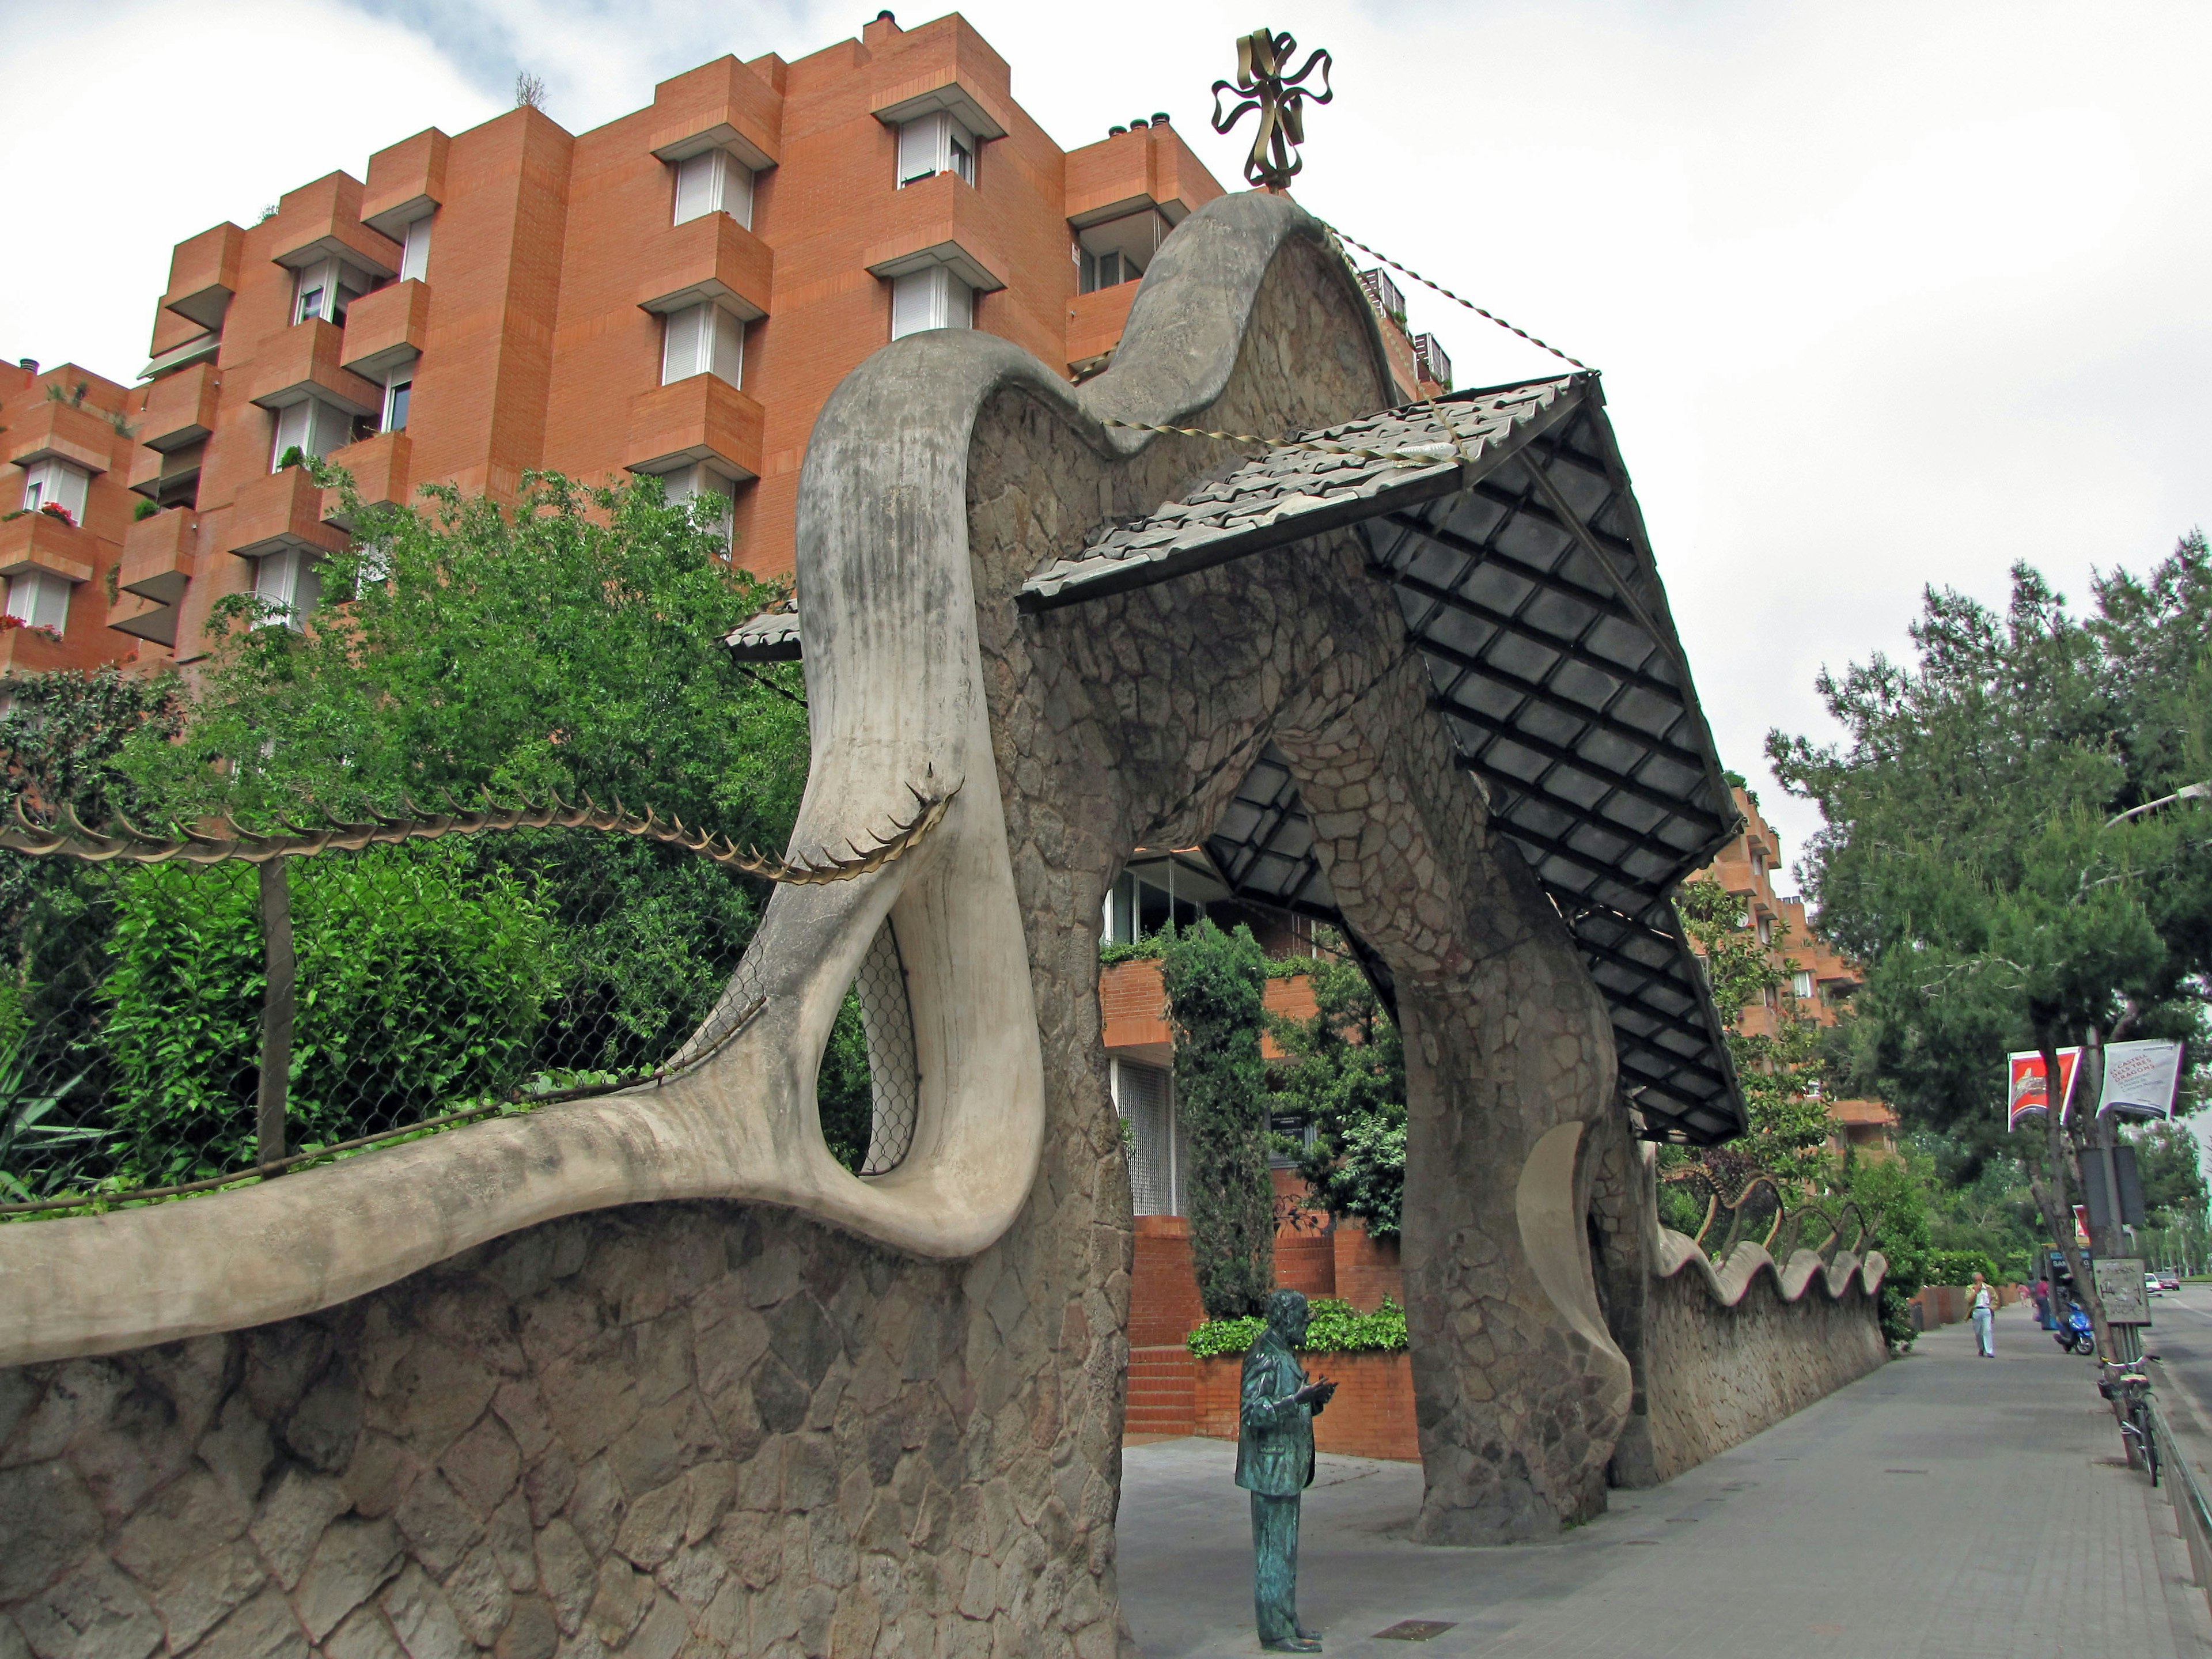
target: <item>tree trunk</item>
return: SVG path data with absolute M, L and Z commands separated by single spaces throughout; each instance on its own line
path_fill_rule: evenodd
M 2100 1355 L 2109 1358 L 2117 1354 L 2094 1279 L 2075 1241 L 2070 1192 L 2081 1190 L 2080 1174 L 2062 1117 L 2063 1099 L 2056 1037 L 2048 1028 L 2039 1025 L 2036 1033 L 2046 1078 L 2047 1184 L 2032 1180 L 2031 1186 L 2057 1246 L 2075 1280 L 2075 1293 L 2090 1321 Z

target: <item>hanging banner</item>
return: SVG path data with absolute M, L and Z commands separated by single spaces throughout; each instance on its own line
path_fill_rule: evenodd
M 2183 1062 L 2183 1044 L 2179 1041 L 2148 1040 L 2113 1043 L 2105 1048 L 2105 1075 L 2097 1111 L 2149 1119 L 2171 1118 Z
M 2008 1130 L 2016 1129 L 2023 1121 L 2044 1119 L 2048 1110 L 2044 1061 L 2039 1050 L 2008 1054 Z M 2061 1074 L 2061 1122 L 2070 1119 L 2071 1098 L 2078 1070 L 2081 1048 L 2071 1046 L 2057 1051 Z

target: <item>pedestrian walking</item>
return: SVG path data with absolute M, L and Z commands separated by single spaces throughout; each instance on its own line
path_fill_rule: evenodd
M 1978 1271 L 1974 1274 L 1969 1291 L 1969 1299 L 1979 1357 L 1994 1357 L 1993 1324 L 1996 1299 L 1994 1290 L 1985 1280 L 1984 1274 Z
M 2032 1292 L 2039 1327 L 2046 1332 L 2056 1328 L 2052 1316 L 2051 1291 L 2048 1278 L 2039 1278 L 2033 1287 Z

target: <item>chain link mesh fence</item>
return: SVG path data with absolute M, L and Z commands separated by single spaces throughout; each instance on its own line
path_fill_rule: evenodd
M 741 961 L 758 917 L 761 884 L 680 847 L 553 828 L 251 861 L 134 863 L 0 852 L 0 1213 L 45 1214 L 243 1177 L 270 1165 L 403 1139 L 456 1121 L 626 1086 L 702 1060 L 749 1024 L 762 1005 L 757 966 Z M 847 1167 L 873 1175 L 897 1166 L 911 1143 L 918 1089 L 903 973 L 886 923 L 848 998 L 820 1077 L 825 1139 Z

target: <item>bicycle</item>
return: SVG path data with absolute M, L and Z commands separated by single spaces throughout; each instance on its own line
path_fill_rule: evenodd
M 2140 1462 L 2155 1488 L 2160 1483 L 2159 1452 L 2148 1403 L 2152 1379 L 2136 1364 L 2100 1359 L 2099 1390 L 2101 1395 L 2121 1405 L 2124 1414 L 2120 1428 L 2131 1462 Z

